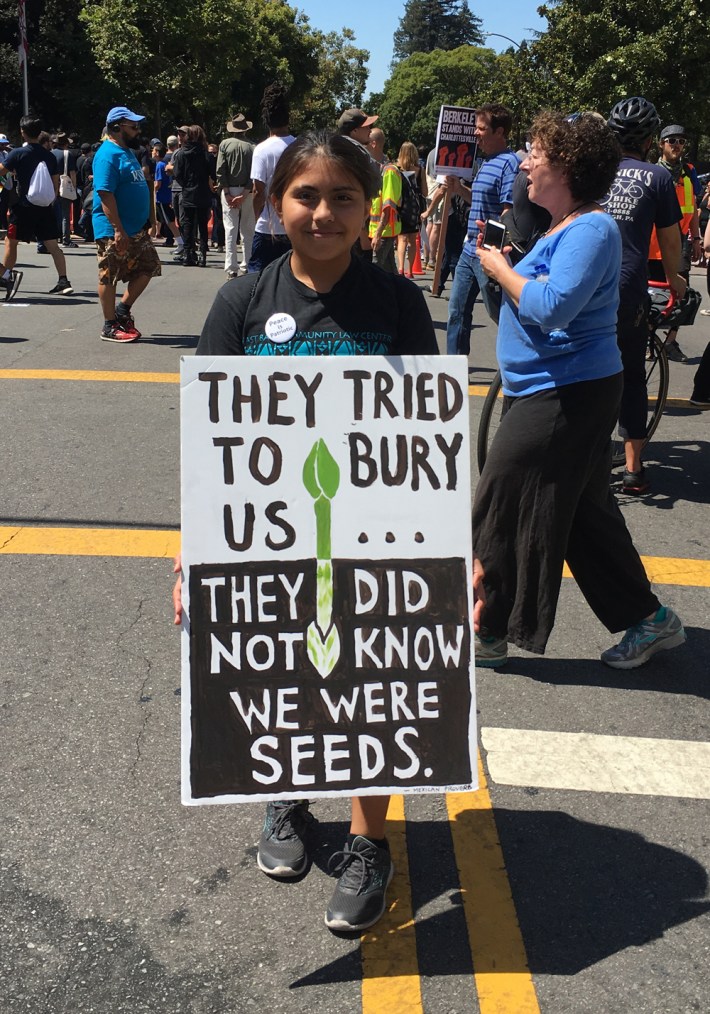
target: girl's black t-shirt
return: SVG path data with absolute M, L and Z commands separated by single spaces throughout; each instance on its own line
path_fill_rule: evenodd
M 401 276 L 386 272 L 354 256 L 346 273 L 329 293 L 317 293 L 301 283 L 291 273 L 289 252 L 257 274 L 248 274 L 229 281 L 219 290 L 205 323 L 196 351 L 197 355 L 395 355 L 438 354 L 438 348 L 430 315 L 423 295 L 414 283 Z

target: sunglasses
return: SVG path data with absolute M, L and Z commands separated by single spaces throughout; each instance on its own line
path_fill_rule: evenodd
M 686 142 L 686 138 L 676 136 L 672 136 L 664 139 L 668 144 L 674 145 L 678 144 L 684 146 Z

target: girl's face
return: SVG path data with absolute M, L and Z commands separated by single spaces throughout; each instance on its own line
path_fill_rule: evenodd
M 320 157 L 315 159 L 291 180 L 282 198 L 273 198 L 273 202 L 295 253 L 305 261 L 338 261 L 349 262 L 351 248 L 358 237 L 369 209 L 369 203 L 358 180 L 332 160 Z

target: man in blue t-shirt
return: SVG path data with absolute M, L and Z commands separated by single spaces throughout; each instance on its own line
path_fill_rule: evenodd
M 447 327 L 447 354 L 469 354 L 473 307 L 480 291 L 487 314 L 497 323 L 500 306 L 500 296 L 494 293 L 475 253 L 479 229 L 476 221 L 501 218 L 512 206 L 512 187 L 519 168 L 519 161 L 508 145 L 508 137 L 512 124 L 512 115 L 505 106 L 489 103 L 477 109 L 475 133 L 479 150 L 485 156 L 473 183 L 466 241 L 457 264 L 451 291 Z
M 624 441 L 626 463 L 623 479 L 623 492 L 639 495 L 648 491 L 649 483 L 640 455 L 646 442 L 648 404 L 645 369 L 645 357 L 648 339 L 648 253 L 652 230 L 655 225 L 666 280 L 681 299 L 686 292 L 686 282 L 678 273 L 681 257 L 680 209 L 671 174 L 664 168 L 647 162 L 646 158 L 653 139 L 660 126 L 660 119 L 653 104 L 641 96 L 619 101 L 611 111 L 608 123 L 619 139 L 623 154 L 612 189 L 601 204 L 616 221 L 622 237 L 622 260 L 620 278 L 620 303 L 617 322 L 617 341 L 621 353 L 624 372 L 624 385 L 620 411 L 619 432 Z
M 100 336 L 102 340 L 123 343 L 136 341 L 142 335 L 135 327 L 132 312 L 133 305 L 153 277 L 161 275 L 160 262 L 148 233 L 151 205 L 149 186 L 134 151 L 139 148 L 139 124 L 145 119 L 124 107 L 113 107 L 107 116 L 106 139 L 96 153 L 92 164 L 94 191 L 93 226 L 97 247 L 99 275 L 98 292 L 104 316 L 104 326 Z M 118 280 L 128 283 L 123 296 L 116 306 L 116 284 Z

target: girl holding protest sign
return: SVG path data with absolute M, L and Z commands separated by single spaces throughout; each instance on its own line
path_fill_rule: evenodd
M 203 329 L 197 355 L 429 355 L 438 353 L 432 322 L 422 293 L 409 281 L 352 256 L 351 252 L 369 212 L 370 201 L 379 191 L 380 179 L 364 149 L 342 136 L 305 134 L 282 152 L 272 179 L 269 196 L 293 249 L 255 276 L 248 275 L 229 281 L 218 292 Z M 343 850 L 331 857 L 331 870 L 339 879 L 325 916 L 326 925 L 335 931 L 357 931 L 373 925 L 385 911 L 386 890 L 394 871 L 384 831 L 389 796 L 357 796 L 352 798 L 352 826 Z M 311 817 L 307 800 L 269 802 L 256 860 L 261 870 L 273 877 L 286 878 L 301 875 L 308 865 L 305 840 Z M 176 624 L 181 620 L 180 578 L 175 590 Z

